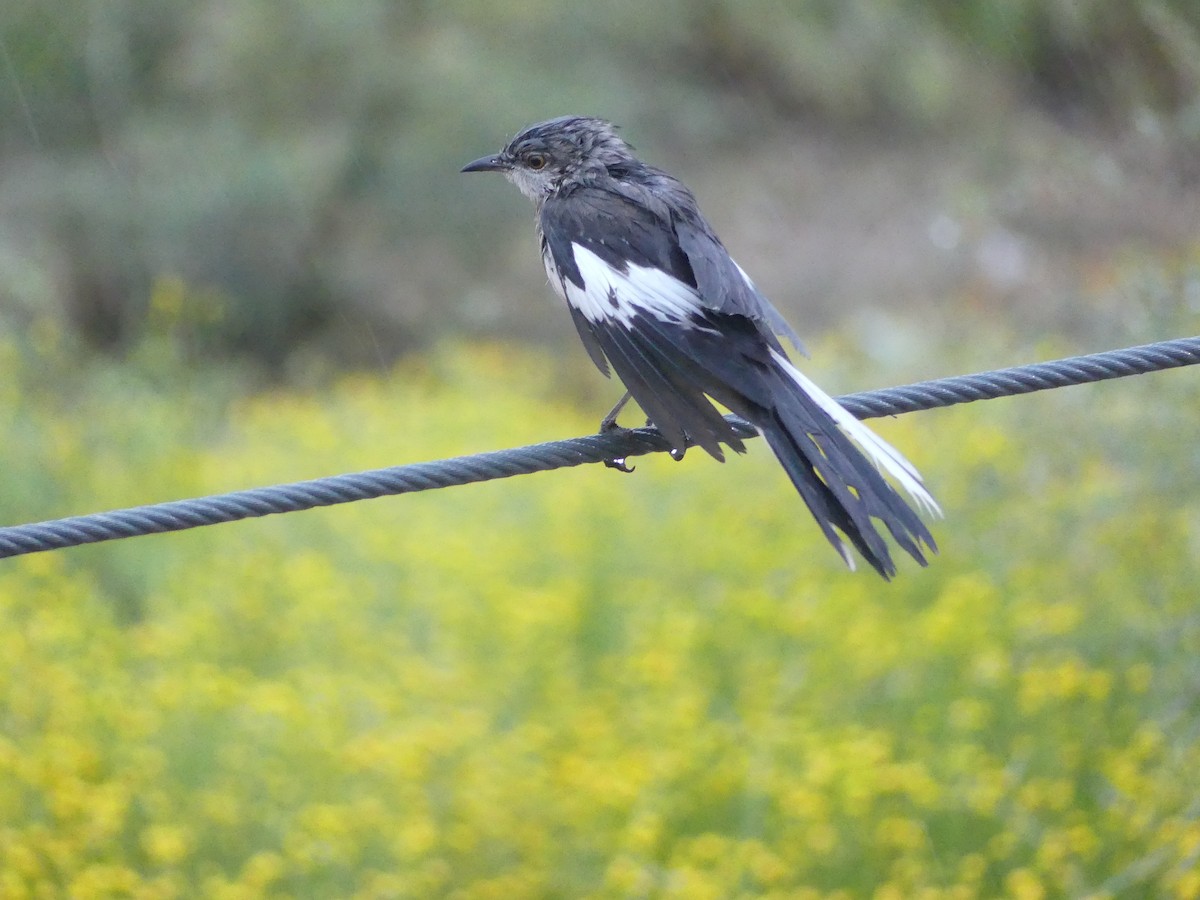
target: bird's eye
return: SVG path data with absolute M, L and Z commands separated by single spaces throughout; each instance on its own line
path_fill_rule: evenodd
M 545 155 L 538 153 L 533 153 L 526 157 L 526 166 L 534 171 L 544 169 L 548 161 Z

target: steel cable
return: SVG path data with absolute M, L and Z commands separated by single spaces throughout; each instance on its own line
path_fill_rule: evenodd
M 654 428 L 636 428 L 478 454 L 304 481 L 0 528 L 0 558 L 143 535 L 168 532 L 379 497 L 474 483 L 667 451 L 670 447 Z M 858 419 L 881 417 L 1112 379 L 1200 363 L 1200 337 L 1191 337 L 1074 357 L 851 394 L 837 398 Z M 757 432 L 746 422 L 729 415 L 741 437 L 754 437 Z

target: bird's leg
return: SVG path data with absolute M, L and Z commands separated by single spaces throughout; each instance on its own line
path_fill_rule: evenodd
M 630 392 L 626 391 L 623 396 L 611 410 L 602 420 L 599 427 L 599 433 L 605 433 L 617 429 L 617 418 L 624 407 L 628 403 L 631 398 Z
M 602 434 L 616 430 L 620 427 L 616 421 L 619 414 L 631 398 L 631 394 L 627 390 L 624 395 L 600 423 L 599 432 Z M 632 473 L 635 468 L 627 464 L 624 458 L 603 461 L 605 466 L 624 473 Z

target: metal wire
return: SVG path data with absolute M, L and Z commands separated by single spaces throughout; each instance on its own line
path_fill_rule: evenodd
M 0 528 L 0 558 L 149 534 L 170 532 L 261 516 L 472 483 L 668 451 L 671 447 L 654 428 L 637 428 L 484 453 L 176 501 Z M 880 417 L 1129 376 L 1200 363 L 1200 337 L 1191 337 L 1045 362 L 846 395 L 837 399 L 858 419 Z M 740 437 L 749 438 L 758 434 L 750 424 L 729 415 Z

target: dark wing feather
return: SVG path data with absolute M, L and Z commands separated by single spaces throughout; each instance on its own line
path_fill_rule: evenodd
M 592 326 L 595 335 L 614 369 L 638 403 L 675 449 L 683 450 L 689 438 L 719 460 L 725 460 L 719 442 L 728 443 L 740 452 L 745 449 L 729 425 L 695 384 L 682 377 L 669 358 L 652 343 L 642 339 L 637 327 L 628 328 L 618 323 L 602 323 Z
M 595 365 L 606 377 L 610 377 L 610 370 L 602 347 L 593 332 L 591 325 L 579 310 L 569 303 L 567 305 L 580 338 L 589 356 Z
M 696 283 L 688 260 L 671 231 L 648 209 L 610 191 L 592 187 L 579 187 L 561 196 L 552 196 L 545 201 L 539 215 L 539 224 L 545 248 L 550 252 L 560 275 L 582 289 L 585 282 L 575 262 L 571 244 L 583 246 L 618 271 L 627 272 L 629 263 L 646 268 L 656 268 L 694 288 Z
M 660 228 L 669 229 L 675 236 L 674 242 L 685 257 L 692 274 L 691 284 L 696 287 L 703 303 L 716 312 L 746 316 L 760 326 L 760 330 L 769 343 L 776 344 L 774 334 L 783 334 L 802 353 L 806 353 L 800 339 L 785 319 L 739 268 L 702 214 L 692 192 L 676 178 L 656 168 L 638 163 L 637 178 L 617 180 L 607 186 L 624 197 L 633 205 L 651 212 L 657 219 Z
M 583 185 L 546 199 L 539 216 L 543 239 L 560 268 L 560 274 L 581 288 L 584 282 L 574 262 L 570 244 L 579 243 L 622 272 L 628 263 L 656 268 L 697 289 L 702 304 L 716 312 L 743 315 L 756 323 L 767 342 L 780 350 L 775 334 L 785 335 L 800 352 L 805 352 L 799 337 L 772 304 L 746 278 L 699 211 L 692 192 L 671 176 L 646 167 L 652 177 L 648 183 L 618 181 L 606 182 L 603 186 Z
M 705 305 L 716 312 L 745 316 L 763 326 L 760 330 L 769 341 L 782 351 L 774 338 L 774 334 L 783 334 L 802 353 L 806 353 L 800 338 L 774 306 L 756 289 L 737 265 L 698 210 L 694 209 L 675 219 L 675 231 L 681 249 L 687 257 L 695 278 L 698 291 Z

